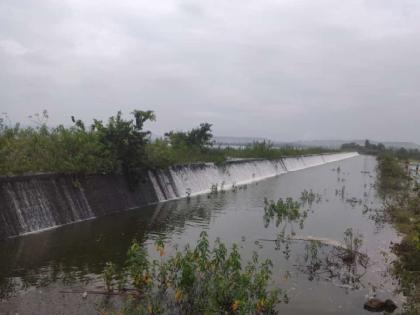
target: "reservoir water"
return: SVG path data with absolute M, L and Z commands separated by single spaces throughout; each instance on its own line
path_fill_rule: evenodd
M 152 255 L 156 255 L 153 244 L 158 237 L 164 237 L 170 255 L 175 245 L 195 244 L 201 231 L 206 230 L 212 242 L 218 237 L 227 244 L 237 243 L 245 260 L 250 258 L 254 250 L 263 258 L 269 258 L 274 262 L 273 275 L 274 285 L 287 291 L 288 303 L 279 304 L 280 314 L 364 314 L 363 305 L 367 297 L 374 294 L 382 298 L 391 298 L 400 306 L 403 300 L 395 291 L 398 287 L 389 271 L 389 264 L 393 257 L 390 251 L 390 243 L 400 240 L 394 229 L 381 219 L 381 201 L 375 188 L 376 174 L 376 159 L 369 156 L 357 156 L 340 161 L 291 172 L 240 187 L 238 189 L 165 202 L 160 204 L 61 227 L 56 229 L 6 240 L 0 242 L 0 314 L 95 314 L 99 303 L 103 303 L 104 296 L 89 294 L 86 299 L 81 298 L 85 290 L 97 289 L 103 286 L 100 275 L 107 260 L 122 264 L 131 241 L 136 238 Z M 301 210 L 309 215 L 301 222 L 278 222 L 264 218 L 264 198 L 275 200 L 291 197 L 302 202 Z M 363 240 L 360 252 L 367 255 L 368 262 L 350 264 L 328 264 L 327 260 L 336 248 L 330 244 L 344 243 L 344 232 L 349 228 Z M 313 193 L 314 198 L 310 203 L 300 199 L 304 191 Z M 274 242 L 282 232 L 291 239 Z M 309 242 L 308 238 L 321 239 L 323 243 L 317 243 Z

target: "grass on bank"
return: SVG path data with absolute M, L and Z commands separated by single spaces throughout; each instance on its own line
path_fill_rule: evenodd
M 390 216 L 398 231 L 403 233 L 404 237 L 401 243 L 395 246 L 395 252 L 398 258 L 394 265 L 394 270 L 401 283 L 401 287 L 404 294 L 408 297 L 407 308 L 404 314 L 420 314 L 420 192 L 419 185 L 413 182 L 402 164 L 402 162 L 393 156 L 387 155 L 378 157 L 378 183 L 380 191 L 387 200 L 385 210 Z
M 150 141 L 150 132 L 144 130 L 144 124 L 155 120 L 154 112 L 137 110 L 132 113 L 132 119 L 124 119 L 121 112 L 109 118 L 107 122 L 96 120 L 88 127 L 83 122 L 72 117 L 73 124 L 70 128 L 62 125 L 51 128 L 47 126 L 48 113 L 37 114 L 36 127 L 23 127 L 18 124 L 13 125 L 6 117 L 0 118 L 0 175 L 11 175 L 38 172 L 52 172 L 78 174 L 101 173 L 107 173 L 118 172 L 134 178 L 129 179 L 134 183 L 145 169 L 156 168 L 163 168 L 176 164 L 183 164 L 195 162 L 208 162 L 223 163 L 229 158 L 256 158 L 275 159 L 282 156 L 324 153 L 328 150 L 317 148 L 302 149 L 290 148 L 276 148 L 269 142 L 257 142 L 243 148 L 222 148 L 213 146 L 211 124 L 205 123 L 186 132 L 178 131 L 170 131 L 162 138 L 154 141 Z

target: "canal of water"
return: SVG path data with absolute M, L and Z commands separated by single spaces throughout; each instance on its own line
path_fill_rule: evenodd
M 364 314 L 363 305 L 367 296 L 375 294 L 381 298 L 391 298 L 401 306 L 401 297 L 395 293 L 396 284 L 389 272 L 389 262 L 394 257 L 390 253 L 390 243 L 400 240 L 394 229 L 381 219 L 381 201 L 375 188 L 376 174 L 376 159 L 369 156 L 359 156 L 348 159 L 286 174 L 248 185 L 237 190 L 173 201 L 62 227 L 52 230 L 0 242 L 0 314 L 95 314 L 99 303 L 105 298 L 99 295 L 89 295 L 85 300 L 80 293 L 62 293 L 66 291 L 82 292 L 104 286 L 99 276 L 108 260 L 122 265 L 129 246 L 133 239 L 140 241 L 151 255 L 156 255 L 153 244 L 157 238 L 163 237 L 171 254 L 175 245 L 195 244 L 201 231 L 206 230 L 212 242 L 218 237 L 227 244 L 238 243 L 242 256 L 247 260 L 255 250 L 264 258 L 269 258 L 274 262 L 273 277 L 275 285 L 287 292 L 289 302 L 279 305 L 280 314 Z M 302 202 L 301 210 L 309 215 L 301 222 L 277 222 L 264 217 L 264 198 L 274 200 L 291 197 Z M 348 265 L 338 263 L 329 264 L 335 248 L 327 243 L 344 242 L 344 232 L 349 228 L 362 239 L 361 253 L 366 254 L 369 260 Z M 304 190 L 314 195 L 310 203 L 300 199 Z M 321 239 L 323 243 L 308 242 L 309 237 Z M 280 235 L 286 236 L 281 241 L 273 242 Z

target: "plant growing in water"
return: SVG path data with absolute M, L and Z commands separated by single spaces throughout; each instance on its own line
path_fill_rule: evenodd
M 281 233 L 284 235 L 287 227 L 290 223 L 292 235 L 294 234 L 293 225 L 294 222 L 298 222 L 302 228 L 304 220 L 307 216 L 307 211 L 300 212 L 300 203 L 293 200 L 294 199 L 289 197 L 284 200 L 281 198 L 276 202 L 272 200 L 264 199 L 264 224 L 266 228 L 274 218 L 275 222 L 277 228 L 281 223 L 284 223 Z
M 307 274 L 310 281 L 322 278 L 326 280 L 332 280 L 337 281 L 348 288 L 353 289 L 359 288 L 361 284 L 361 279 L 365 274 L 369 259 L 367 255 L 360 252 L 362 241 L 362 235 L 355 235 L 352 229 L 348 228 L 344 233 L 344 243 L 340 243 L 335 241 L 330 241 L 326 239 L 300 239 L 308 242 L 305 246 L 304 264 L 298 264 L 298 269 Z
M 318 204 L 321 200 L 321 195 L 317 193 L 316 194 L 311 190 L 313 189 L 309 190 L 309 191 L 305 189 L 301 194 L 300 200 L 301 198 L 302 203 L 307 203 L 308 205 L 312 205 L 312 204 L 315 200 Z
M 258 254 L 254 253 L 252 259 L 244 267 L 237 246 L 233 244 L 230 254 L 227 248 L 220 240 L 216 241 L 214 247 L 210 248 L 206 232 L 202 232 L 195 248 L 186 247 L 183 251 L 176 251 L 175 255 L 165 260 L 165 247 L 163 241 L 156 242 L 156 248 L 161 260 L 150 260 L 147 254 L 138 243 L 134 242 L 128 252 L 126 264 L 122 272 L 116 273 L 111 264 L 107 265 L 104 271 L 104 277 L 108 290 L 114 292 L 114 281 L 120 281 L 119 290 L 126 296 L 126 292 L 134 292 L 126 301 L 124 307 L 120 310 L 121 314 L 162 314 L 166 313 L 177 314 L 277 314 L 276 305 L 281 302 L 280 290 L 267 290 L 270 282 L 272 265 L 270 260 L 260 262 Z
M 218 193 L 218 184 L 212 184 L 210 188 L 210 195 L 217 195 Z
M 321 268 L 323 263 L 319 256 L 319 249 L 323 246 L 320 242 L 315 240 L 311 240 L 308 244 L 305 245 L 305 252 L 304 259 L 306 263 L 306 271 L 304 272 L 307 272 L 309 276 L 309 280 L 312 281 L 317 275 L 318 272 Z
M 347 228 L 344 233 L 344 243 L 345 247 L 344 251 L 341 256 L 344 262 L 349 263 L 353 263 L 356 259 L 363 242 L 362 237 L 360 234 L 354 234 L 352 228 Z
M 189 200 L 191 196 L 192 191 L 191 188 L 187 188 L 186 191 L 187 200 Z

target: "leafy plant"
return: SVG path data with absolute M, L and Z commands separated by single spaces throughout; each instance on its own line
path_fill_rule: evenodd
M 135 120 L 126 120 L 122 119 L 122 114 L 120 110 L 115 117 L 113 115 L 105 126 L 101 121 L 95 120 L 92 129 L 97 131 L 99 141 L 116 161 L 118 169 L 121 169 L 127 180 L 130 188 L 134 188 L 139 181 L 142 175 L 147 168 L 147 159 L 145 147 L 148 142 L 149 131 L 143 131 L 144 123 L 149 120 L 154 122 L 155 116 L 152 111 L 144 111 L 136 110 L 132 112 Z
M 396 159 L 390 155 L 382 155 L 378 157 L 378 178 L 379 188 L 383 194 L 389 192 L 393 190 L 404 190 L 408 186 L 409 182 L 409 177 L 402 167 L 400 162 Z
M 345 262 L 352 262 L 356 259 L 357 255 L 358 254 L 363 242 L 362 236 L 360 235 L 354 234 L 354 233 L 352 228 L 347 228 L 344 233 L 345 254 L 341 256 Z
M 187 132 L 177 131 L 171 131 L 165 134 L 165 136 L 169 141 L 171 145 L 175 148 L 179 148 L 183 146 L 199 148 L 201 151 L 205 149 L 213 144 L 212 139 L 213 136 L 211 130 L 212 125 L 208 123 L 202 123 L 198 128 L 194 128 Z
M 23 127 L 19 124 L 13 124 L 7 114 L 3 113 L 0 119 L 0 175 L 10 175 L 34 172 L 53 172 L 71 174 L 120 173 L 124 174 L 131 189 L 135 188 L 146 169 L 166 168 L 176 164 L 183 164 L 197 162 L 213 162 L 221 167 L 230 158 L 254 158 L 275 159 L 290 155 L 317 154 L 328 151 L 318 148 L 298 149 L 290 147 L 276 148 L 271 142 L 256 142 L 251 145 L 239 148 L 222 147 L 214 147 L 211 124 L 203 123 L 198 127 L 186 132 L 171 131 L 162 139 L 150 141 L 150 132 L 143 129 L 147 121 L 154 121 L 156 117 L 152 111 L 134 110 L 131 119 L 124 119 L 121 111 L 104 122 L 96 120 L 89 126 L 80 119 L 71 116 L 73 124 L 70 128 L 60 125 L 53 127 L 47 125 L 49 116 L 47 112 L 37 113 L 30 116 L 33 127 Z
M 271 220 L 275 219 L 276 228 L 283 222 L 286 223 L 292 223 L 297 221 L 302 218 L 307 216 L 306 211 L 302 213 L 299 212 L 300 208 L 300 203 L 296 201 L 289 197 L 284 200 L 281 197 L 276 203 L 272 200 L 264 199 L 264 222 L 266 227 L 270 224 Z
M 305 189 L 306 190 L 302 191 L 300 199 L 301 199 L 302 203 L 306 203 L 310 205 L 315 201 L 317 203 L 321 201 L 321 195 L 317 193 L 316 194 L 311 190 L 313 189 L 309 190 L 309 191 Z
M 407 298 L 404 314 L 418 314 L 420 310 L 420 298 L 419 294 L 420 282 L 420 268 L 419 264 L 420 258 L 420 196 L 417 188 L 417 184 L 414 184 L 396 156 L 390 155 L 378 157 L 378 184 L 385 201 L 384 211 L 394 224 L 398 230 L 404 234 L 403 239 L 400 244 L 394 244 L 394 250 L 398 258 L 393 264 L 393 270 L 400 282 L 401 286 L 401 290 Z
M 280 295 L 281 291 L 277 289 L 269 290 L 268 286 L 270 282 L 272 265 L 270 260 L 260 262 L 258 254 L 254 253 L 251 261 L 244 265 L 237 246 L 233 245 L 230 251 L 220 240 L 216 241 L 213 248 L 210 247 L 206 232 L 202 232 L 195 248 L 186 247 L 183 251 L 178 251 L 171 257 L 164 259 L 165 253 L 165 247 L 162 240 L 156 241 L 156 248 L 161 260 L 150 260 L 147 254 L 135 241 L 127 254 L 125 272 L 129 275 L 121 289 L 124 292 L 129 292 L 132 287 L 137 293 L 126 300 L 124 307 L 120 310 L 122 314 L 161 314 L 169 312 L 179 314 L 277 314 L 276 305 L 281 302 Z M 107 265 L 104 271 L 105 279 L 111 279 L 109 273 L 114 270 Z M 114 273 L 113 279 L 120 277 Z

